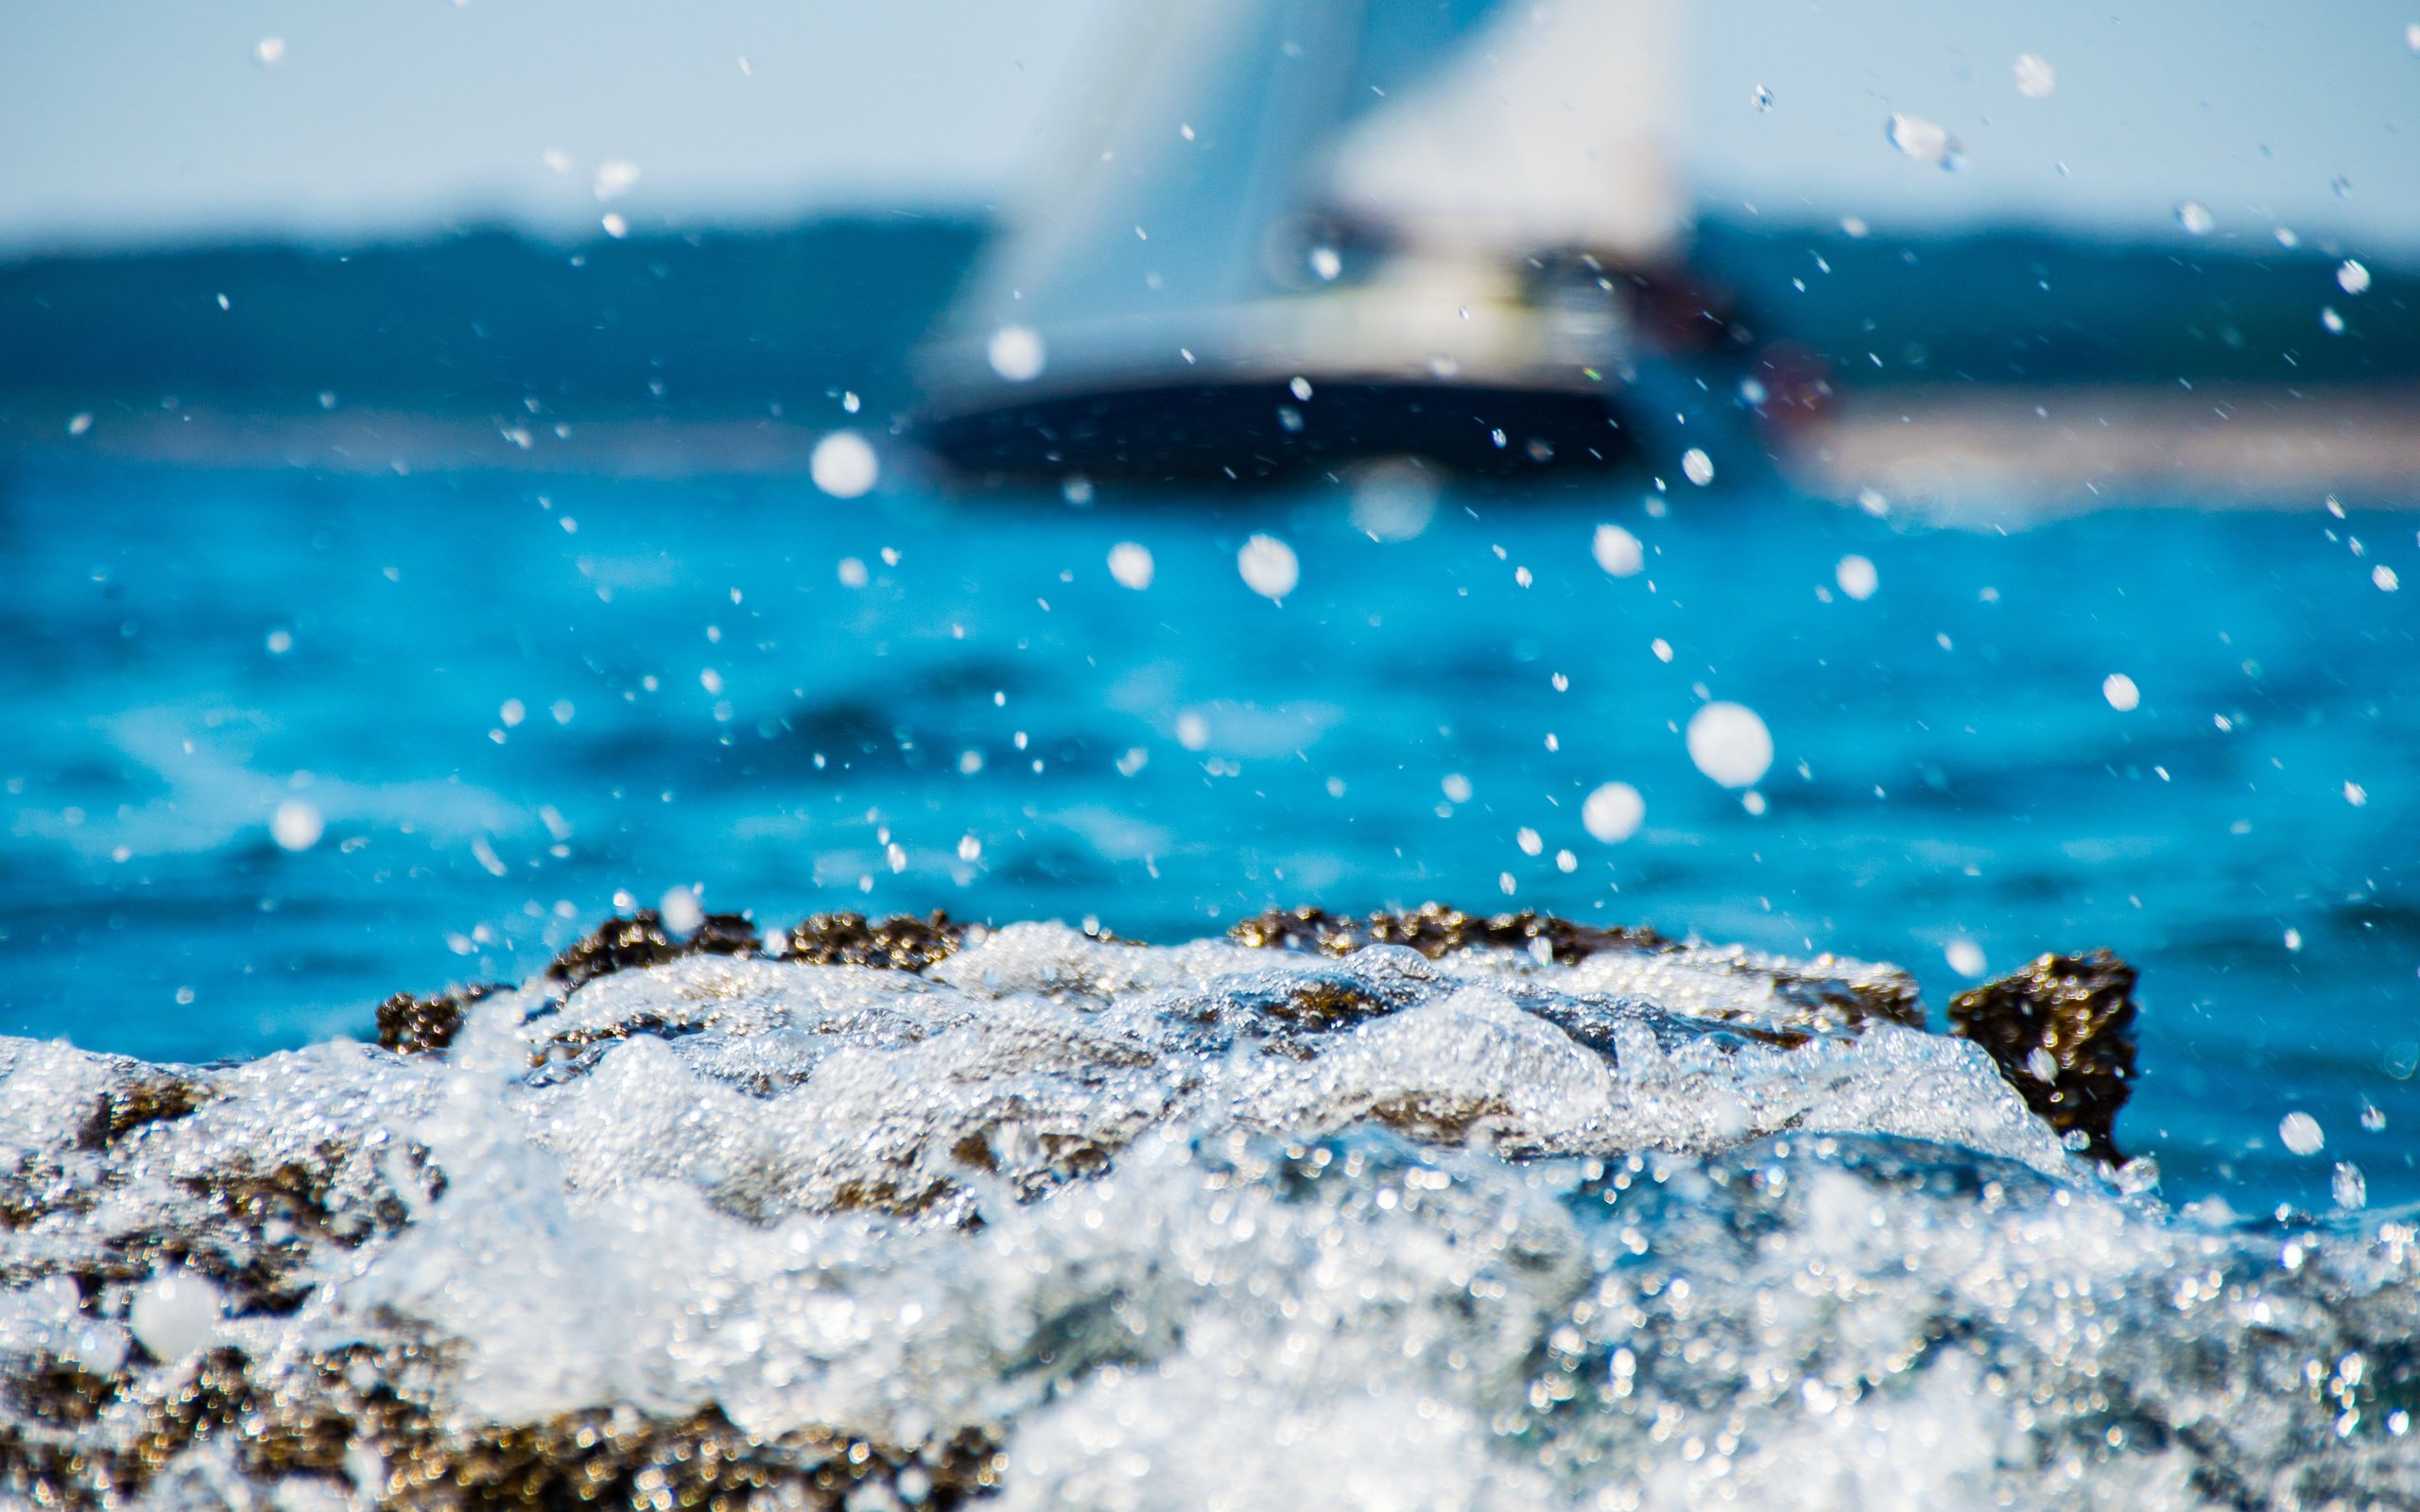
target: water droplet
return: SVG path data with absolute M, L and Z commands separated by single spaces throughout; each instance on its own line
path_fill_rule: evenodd
M 290 852 L 299 852 L 311 849 L 324 833 L 324 820 L 318 807 L 299 798 L 282 801 L 273 813 L 270 826 L 272 838 L 279 847 Z
M 1963 152 L 1957 140 L 1942 127 L 1922 117 L 1894 113 L 1886 122 L 1886 139 L 1898 150 L 1912 159 L 1952 171 L 1963 168 Z
M 1295 552 L 1286 542 L 1273 537 L 1256 534 L 1250 538 L 1237 554 L 1239 575 L 1253 593 L 1279 602 L 1298 585 L 1299 564 Z
M 1592 791 L 1583 803 L 1582 814 L 1582 825 L 1591 837 L 1604 844 L 1616 844 L 1631 838 L 1640 828 L 1644 816 L 1644 799 L 1635 788 L 1626 782 L 1609 782 Z
M 2137 708 L 2140 702 L 2139 689 L 2134 679 L 2122 673 L 2115 673 L 2106 678 L 2101 686 L 2103 696 L 2112 708 L 2121 712 L 2130 712 Z
M 595 198 L 599 202 L 606 202 L 626 195 L 641 180 L 641 169 L 637 164 L 625 161 L 607 161 L 599 163 L 593 176 L 592 190 Z
M 1028 382 L 1040 376 L 1046 365 L 1046 350 L 1043 339 L 1037 332 L 1023 326 L 1003 326 L 992 335 L 986 348 L 987 361 L 996 375 L 1011 383 Z
M 1876 592 L 1878 585 L 1878 573 L 1874 563 L 1863 556 L 1851 554 L 1842 558 L 1836 568 L 1836 580 L 1842 593 L 1852 599 L 1861 601 L 1869 598 Z
M 2014 65 L 2014 77 L 2016 89 L 2021 95 L 2030 99 L 2045 98 L 2053 93 L 2056 85 L 2055 69 L 2040 55 L 2023 54 L 2016 59 Z
M 202 1350 L 216 1338 L 223 1306 L 222 1297 L 214 1283 L 198 1272 L 178 1268 L 163 1272 L 135 1294 L 128 1314 L 129 1327 L 147 1351 L 163 1362 L 175 1362 Z
M 2331 1194 L 2336 1207 L 2350 1212 L 2366 1208 L 2367 1190 L 2365 1177 L 2357 1165 L 2348 1161 L 2340 1161 L 2335 1165 L 2331 1185 Z
M 2175 208 L 2174 215 L 2177 223 L 2187 234 L 2199 237 L 2208 234 L 2215 228 L 2215 220 L 2210 211 L 2197 200 L 2181 201 Z
M 2367 291 L 2371 285 L 2373 276 L 2363 264 L 2355 259 L 2345 259 L 2336 271 L 2336 282 L 2346 294 L 2358 296 Z
M 666 890 L 659 902 L 659 910 L 666 928 L 675 934 L 685 936 L 695 933 L 704 922 L 704 911 L 696 894 L 688 887 L 675 886 Z
M 810 457 L 810 476 L 816 487 L 830 497 L 847 499 L 860 497 L 873 488 L 879 475 L 879 463 L 873 446 L 860 435 L 853 431 L 836 431 L 824 437 L 815 447 Z
M 1760 717 L 1752 710 L 1736 702 L 1715 701 L 1698 709 L 1685 729 L 1685 745 L 1694 765 L 1708 778 L 1726 787 L 1751 788 L 1772 765 L 1774 750 L 1770 731 Z
M 1113 578 L 1123 587 L 1138 592 L 1148 589 L 1153 580 L 1155 569 L 1152 554 L 1141 544 L 1131 541 L 1121 541 L 1113 546 L 1108 555 L 1108 568 Z
M 2307 1112 L 2295 1111 L 2284 1116 L 2278 1126 L 2279 1137 L 2288 1150 L 2299 1156 L 2308 1156 L 2318 1153 L 2325 1145 L 2324 1132 L 2318 1122 Z
M 1598 565 L 1608 575 L 1619 577 L 1634 576 L 1642 570 L 1644 558 L 1643 543 L 1631 532 L 1616 524 L 1606 523 L 1597 526 L 1592 542 L 1592 553 Z
M 1382 460 L 1358 471 L 1352 478 L 1351 514 L 1354 525 L 1375 541 L 1411 541 L 1424 533 L 1433 518 L 1441 489 L 1435 474 L 1412 461 Z

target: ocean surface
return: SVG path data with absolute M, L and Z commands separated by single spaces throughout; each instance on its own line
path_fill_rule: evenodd
M 519 977 L 602 918 L 681 887 L 766 925 L 834 908 L 1093 920 L 1132 938 L 1181 941 L 1270 904 L 1533 906 L 1589 922 L 1895 962 L 1915 972 L 1936 1012 L 1971 971 L 2106 945 L 2138 965 L 2144 1074 L 2122 1130 L 2172 1184 L 2259 1207 L 2326 1208 L 2333 1161 L 2366 1171 L 2373 1202 L 2420 1199 L 2420 899 L 2409 837 L 2420 814 L 2420 593 L 2381 591 L 2376 573 L 2420 573 L 2413 524 L 2319 502 L 2272 512 L 2140 508 L 2027 524 L 1948 525 L 1825 504 L 1597 478 L 1530 491 L 1445 491 L 1411 540 L 1376 540 L 1356 523 L 1351 489 L 1324 483 L 1253 496 L 1100 487 L 1082 507 L 1057 493 L 951 496 L 891 455 L 890 480 L 857 501 L 820 494 L 807 481 L 641 482 L 462 472 L 439 476 L 154 469 L 60 461 L 0 474 L 0 1029 L 155 1058 L 207 1059 L 368 1034 L 371 1005 L 394 991 Z M 1755 813 L 1693 766 L 1681 731 L 1708 698 L 1755 711 L 1775 754 Z M 1633 785 L 1645 819 L 1627 841 L 1591 838 L 1582 805 L 1600 784 Z M 1254 535 L 1292 549 L 1300 581 L 1280 602 L 1256 594 L 1237 570 Z M 1423 509 L 1366 488 L 1361 524 L 1400 536 Z M 1641 542 L 1640 571 L 1616 576 L 1595 559 L 1601 524 Z M 2285 1150 L 2278 1124 L 2308 1110 L 2327 1132 L 2324 1158 Z M 1109 558 L 1122 542 L 1149 552 L 1148 587 L 1122 586 Z M 280 806 L 320 833 L 290 851 L 272 835 Z M 1840 582 L 1845 558 L 1874 568 L 1862 601 Z M 2138 706 L 2106 696 L 2113 675 L 2132 679 Z
M 635 1507 L 761 1478 L 795 1505 L 1254 1506 L 1290 1488 L 1335 1506 L 2307 1505 L 2420 1495 L 2410 1437 L 2420 1165 L 2420 910 L 2408 858 L 2420 796 L 2413 519 L 2309 500 L 2265 511 L 2126 506 L 2053 521 L 1972 504 L 1954 516 L 1612 477 L 1487 489 L 1391 473 L 1275 491 L 944 490 L 878 433 L 879 485 L 846 501 L 797 480 L 177 469 L 55 454 L 0 472 L 0 1435 L 26 1481 L 199 1508 L 284 1484 L 285 1505 L 505 1504 L 554 1475 Z M 1827 1020 L 1791 982 L 1899 962 L 1930 1009 L 2045 953 L 2106 946 L 2140 968 L 2140 1059 L 2120 1177 L 2062 1145 L 1972 1044 L 1887 1022 Z M 537 973 L 602 919 L 642 907 L 743 912 L 768 932 L 819 911 L 947 912 L 979 929 L 921 972 L 703 956 L 574 984 Z M 1335 960 L 1206 943 L 1272 903 L 1359 912 L 1434 900 L 1707 941 L 1680 954 L 1364 951 Z M 368 1049 L 381 998 L 488 980 L 530 986 L 479 1002 L 443 1055 Z

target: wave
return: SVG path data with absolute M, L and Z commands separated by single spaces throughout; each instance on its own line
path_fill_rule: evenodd
M 2106 957 L 2049 958 L 1952 1006 L 1958 1035 L 1928 1033 L 1911 982 L 1893 969 L 1433 908 L 1358 920 L 1303 911 L 1251 919 L 1228 938 L 1156 948 L 1063 926 L 821 917 L 770 936 L 724 915 L 677 934 L 650 916 L 612 921 L 529 982 L 387 1003 L 378 1045 L 336 1041 L 234 1065 L 161 1066 L 31 1040 L 0 1042 L 0 1493 L 67 1506 L 649 1506 L 1354 1507 L 2305 1506 L 2420 1499 L 2408 1417 L 2420 1397 L 2420 1241 L 2408 1215 L 2252 1221 L 2162 1205 L 2148 1160 L 2118 1165 L 2110 1123 L 2132 1074 L 2132 973 Z

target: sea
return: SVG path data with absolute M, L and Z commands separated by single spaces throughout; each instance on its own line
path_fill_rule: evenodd
M 2114 496 L 2087 512 L 1829 499 L 1615 473 L 1475 484 L 1399 467 L 1250 490 L 1079 479 L 975 489 L 937 473 L 884 426 L 838 408 L 849 498 L 800 476 L 175 466 L 55 447 L 0 470 L 0 1029 L 7 1358 L 81 1370 L 102 1427 L 155 1446 L 112 1494 L 164 1505 L 447 1503 L 479 1452 L 579 1468 L 640 1506 L 700 1463 L 755 1466 L 788 1505 L 1248 1506 L 1303 1495 L 1324 1506 L 2391 1505 L 2417 1497 L 2420 913 L 2410 843 L 2420 816 L 2420 549 L 2412 516 L 2317 496 L 2244 508 Z M 2108 948 L 2139 970 L 2139 1061 L 2117 1172 L 2059 1144 L 1966 1043 L 1912 1028 L 1708 1040 L 1704 1015 L 1763 1022 L 1774 961 L 1896 963 L 1938 1031 L 1954 996 L 2044 954 Z M 979 928 L 925 972 L 699 957 L 557 991 L 540 973 L 599 921 L 643 908 L 787 929 L 813 913 L 932 914 Z M 1272 905 L 1359 913 L 1429 903 L 1651 929 L 1691 945 L 1668 977 L 1531 954 L 1270 956 L 1224 940 Z M 443 1056 L 372 1048 L 382 999 L 499 982 Z M 343 1396 L 336 1451 L 279 1460 L 259 1447 L 271 1391 Z M 164 1442 L 143 1427 L 216 1368 L 256 1408 Z M 90 1123 L 171 1075 L 199 1111 Z M 1311 1025 L 1284 1005 L 1314 988 L 1383 1007 Z M 60 1420 L 20 1401 L 0 1433 L 22 1455 Z M 373 1382 L 426 1417 L 416 1439 L 365 1407 Z

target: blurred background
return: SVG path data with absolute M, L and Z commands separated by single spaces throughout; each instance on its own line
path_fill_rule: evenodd
M 2420 23 L 2387 4 L 1944 3 L 1134 4 L 651 5 L 538 0 L 182 8 L 22 0 L 0 18 L 0 1030 L 195 1059 L 363 1033 L 386 993 L 528 971 L 606 913 L 683 894 L 775 924 L 823 907 L 1090 919 L 1152 940 L 1202 936 L 1267 904 L 1513 906 L 1910 965 L 1933 1005 L 2044 950 L 2112 945 L 2145 969 L 2144 1086 L 2120 1139 L 2159 1156 L 2173 1192 L 2327 1207 L 2336 1160 L 2359 1161 L 2375 1203 L 2420 1197 L 2420 914 L 2401 841 L 2414 817 L 2413 480 L 2420 477 Z M 2318 1116 L 2325 1154 L 2286 1151 L 2278 1118 Z

